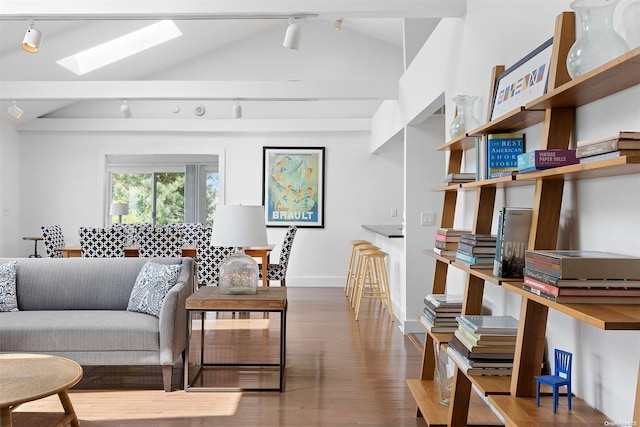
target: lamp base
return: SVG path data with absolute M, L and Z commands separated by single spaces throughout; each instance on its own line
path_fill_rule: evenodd
M 228 294 L 256 294 L 259 277 L 258 263 L 251 257 L 250 257 L 240 248 L 226 259 L 220 267 L 219 276 L 219 285 L 221 293 Z

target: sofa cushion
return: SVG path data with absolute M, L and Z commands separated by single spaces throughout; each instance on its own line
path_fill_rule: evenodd
M 110 351 L 146 351 L 159 349 L 159 321 L 156 317 L 135 312 L 102 310 L 98 311 L 80 310 L 70 310 L 66 311 L 23 311 L 2 313 L 2 338 L 0 342 L 0 351 L 38 352 L 43 351 L 55 352 L 60 351 L 77 352 Z
M 175 284 L 182 265 L 165 265 L 149 261 L 145 264 L 141 270 L 132 289 L 128 305 L 127 310 L 149 314 L 159 317 L 161 307 L 167 293 Z
M 17 297 L 16 292 L 16 261 L 11 261 L 4 264 L 0 265 L 0 312 L 18 311 Z

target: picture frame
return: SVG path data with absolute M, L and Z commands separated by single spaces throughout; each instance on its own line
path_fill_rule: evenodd
M 265 208 L 265 220 L 267 227 L 286 227 L 293 225 L 299 227 L 324 228 L 324 204 L 325 190 L 324 186 L 325 170 L 325 147 L 282 147 L 264 146 L 263 151 L 263 166 L 262 201 Z
M 530 53 L 499 75 L 494 90 L 491 108 L 490 120 L 493 120 L 547 93 L 549 71 L 551 62 L 553 38 L 550 38 Z

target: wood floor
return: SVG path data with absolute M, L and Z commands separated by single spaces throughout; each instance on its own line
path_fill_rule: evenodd
M 288 288 L 289 309 L 287 320 L 287 362 L 284 392 L 183 392 L 179 368 L 174 371 L 174 391 L 168 394 L 163 391 L 160 371 L 156 368 L 86 367 L 83 380 L 69 392 L 82 426 L 143 426 L 166 427 L 201 426 L 382 426 L 386 427 L 425 426 L 424 420 L 416 417 L 416 407 L 404 379 L 418 377 L 421 355 L 413 343 L 398 330 L 397 322 L 391 322 L 385 311 L 381 311 L 378 302 L 364 302 L 359 321 L 356 321 L 341 288 Z M 251 313 L 250 318 L 212 315 L 206 321 L 205 361 L 212 362 L 244 360 L 273 363 L 278 361 L 279 315 L 272 312 L 267 319 L 260 313 Z M 224 368 L 204 371 L 203 380 L 207 385 L 277 386 L 277 371 L 269 368 L 259 372 Z M 60 411 L 60 404 L 55 396 L 22 405 L 14 414 L 15 426 L 43 426 L 39 413 Z M 192 354 L 199 351 L 199 332 L 195 330 L 192 339 Z

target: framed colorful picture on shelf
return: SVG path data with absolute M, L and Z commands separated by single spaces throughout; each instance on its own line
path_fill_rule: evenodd
M 545 94 L 547 90 L 548 78 L 552 52 L 553 38 L 551 38 L 499 75 L 492 100 L 490 120 L 493 120 Z
M 291 226 L 324 228 L 324 181 L 325 147 L 263 147 L 263 204 L 265 208 L 266 222 L 267 227 L 286 227 Z

